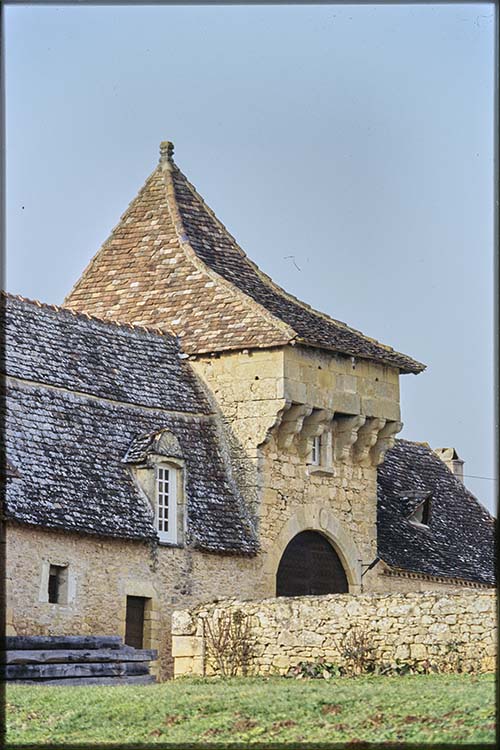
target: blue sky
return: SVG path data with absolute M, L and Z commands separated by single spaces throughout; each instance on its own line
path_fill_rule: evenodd
M 7 290 L 44 301 L 60 303 L 156 164 L 160 140 L 174 140 L 176 161 L 253 260 L 279 284 L 308 303 L 429 365 L 424 374 L 402 376 L 403 437 L 430 442 L 433 447 L 453 445 L 465 461 L 466 484 L 492 510 L 496 483 L 483 477 L 494 477 L 493 312 L 493 4 L 446 5 L 386 6 L 53 7 L 5 7 L 7 187 Z

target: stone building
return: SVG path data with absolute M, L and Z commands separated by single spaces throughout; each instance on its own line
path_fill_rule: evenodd
M 160 648 L 162 675 L 170 671 L 169 622 L 171 611 L 227 595 L 241 598 L 346 592 L 438 590 L 494 586 L 493 556 L 494 520 L 460 481 L 461 462 L 453 451 L 434 451 L 426 444 L 395 439 L 401 428 L 399 375 L 423 371 L 422 364 L 313 309 L 284 292 L 250 261 L 174 163 L 172 144 L 162 143 L 159 164 L 60 308 L 4 295 L 7 329 L 7 476 L 6 481 L 8 630 L 14 633 L 122 633 L 129 643 Z

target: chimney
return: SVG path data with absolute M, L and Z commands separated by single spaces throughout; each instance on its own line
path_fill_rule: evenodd
M 434 448 L 434 452 L 445 464 L 455 476 L 463 482 L 463 470 L 464 462 L 458 455 L 458 454 L 454 448 Z

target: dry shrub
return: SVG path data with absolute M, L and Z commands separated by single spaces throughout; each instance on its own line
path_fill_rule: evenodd
M 363 674 L 369 672 L 374 671 L 376 659 L 376 648 L 371 633 L 364 629 L 353 627 L 345 633 L 340 644 L 336 646 L 345 663 L 345 668 L 348 673 L 355 675 Z
M 251 634 L 250 618 L 240 610 L 233 611 L 223 610 L 202 618 L 205 647 L 205 661 L 213 670 L 217 674 L 224 677 L 231 677 L 240 674 L 244 676 L 248 674 L 254 649 L 254 644 Z

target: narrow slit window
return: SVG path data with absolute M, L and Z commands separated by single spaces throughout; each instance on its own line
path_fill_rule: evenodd
M 311 463 L 314 465 L 319 465 L 321 456 L 321 436 L 315 436 L 312 442 Z

